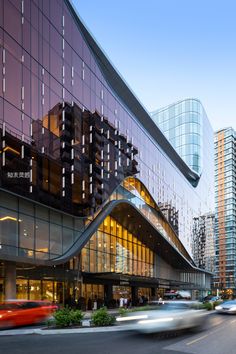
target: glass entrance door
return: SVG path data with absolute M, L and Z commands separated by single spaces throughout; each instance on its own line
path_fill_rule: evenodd
M 113 286 L 113 299 L 116 299 L 114 300 L 119 301 L 121 297 L 123 298 L 130 299 L 131 297 L 131 287 L 127 286 Z

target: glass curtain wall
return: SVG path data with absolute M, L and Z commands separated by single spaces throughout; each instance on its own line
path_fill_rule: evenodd
M 151 113 L 152 118 L 176 150 L 177 152 L 190 167 L 198 173 L 200 173 L 202 169 L 202 128 L 203 121 L 205 113 L 201 103 L 195 99 L 187 99 L 173 104 Z
M 16 283 L 16 299 L 37 300 L 46 300 L 58 303 L 63 303 L 63 282 L 54 281 L 50 280 L 41 280 L 17 278 Z M 0 280 L 0 290 L 1 288 L 1 283 L 3 287 L 3 281 Z M 0 292 L 0 300 L 1 298 L 1 290 Z
M 148 248 L 131 233 L 113 218 L 108 216 L 100 226 L 97 231 L 91 238 L 82 251 L 82 271 L 94 273 L 97 272 L 110 272 L 142 276 L 149 277 L 153 277 L 154 269 L 154 256 L 153 251 Z

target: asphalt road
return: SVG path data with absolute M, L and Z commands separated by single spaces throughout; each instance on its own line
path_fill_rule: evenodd
M 236 316 L 218 315 L 209 315 L 209 323 L 206 330 L 196 333 L 184 333 L 167 337 L 156 335 L 138 335 L 131 332 L 117 332 L 101 333 L 81 334 L 47 335 L 1 336 L 0 341 L 0 354 L 42 354 L 46 353 L 55 354 L 131 354 L 182 354 L 186 353 L 201 354 L 236 354 L 235 346 L 236 340 Z

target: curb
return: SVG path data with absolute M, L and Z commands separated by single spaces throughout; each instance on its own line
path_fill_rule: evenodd
M 43 329 L 22 329 L 4 330 L 0 332 L 0 336 L 7 336 L 26 335 L 30 335 L 34 334 L 41 335 L 49 335 L 66 334 L 70 334 L 83 333 L 81 334 L 90 333 L 95 333 L 112 332 L 123 331 L 127 331 L 127 329 L 122 326 L 112 326 L 108 327 L 104 327 L 86 328 L 63 329 L 49 329 L 51 330 Z

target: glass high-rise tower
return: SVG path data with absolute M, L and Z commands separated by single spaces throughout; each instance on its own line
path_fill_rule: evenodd
M 213 172 L 213 161 L 211 157 L 212 133 L 209 121 L 203 106 L 198 99 L 188 98 L 169 105 L 163 108 L 157 110 L 151 113 L 151 117 L 184 161 L 191 169 L 200 174 L 206 168 L 210 168 Z M 214 272 L 214 255 L 215 251 L 214 244 L 214 211 L 212 208 L 208 213 L 194 217 L 194 223 L 192 233 L 192 247 L 194 260 L 199 267 Z M 212 198 L 209 192 L 208 197 Z
M 236 140 L 236 133 L 234 129 L 230 128 L 225 128 L 216 132 L 215 137 L 215 190 L 216 212 L 215 226 L 216 248 L 216 262 L 215 269 L 216 273 L 215 278 L 215 287 L 229 295 L 233 292 L 236 293 L 236 193 L 235 188 L 236 166 L 236 152 L 235 148 Z
M 206 149 L 203 134 L 209 130 L 209 123 L 204 108 L 199 100 L 191 98 L 185 99 L 169 105 L 168 106 L 157 110 L 151 113 L 152 118 L 175 149 L 182 158 L 192 169 L 198 173 L 201 173 L 203 160 L 203 144 Z

